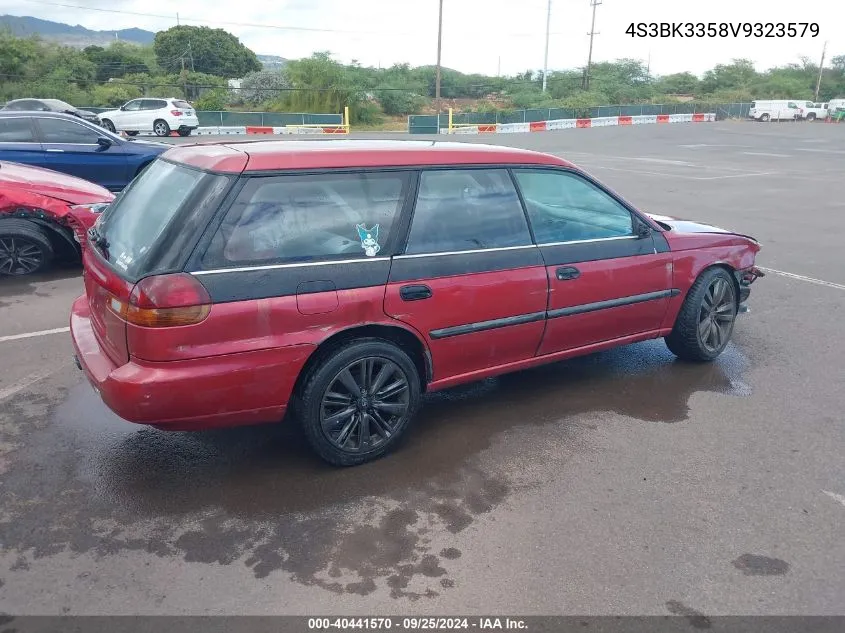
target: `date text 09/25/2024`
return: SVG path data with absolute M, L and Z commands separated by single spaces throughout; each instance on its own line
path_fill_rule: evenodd
M 715 38 L 739 37 L 774 38 L 818 37 L 820 30 L 819 24 L 806 22 L 784 23 L 740 22 L 736 23 L 716 22 L 665 22 L 635 23 L 631 22 L 625 33 L 633 37 L 650 38 Z

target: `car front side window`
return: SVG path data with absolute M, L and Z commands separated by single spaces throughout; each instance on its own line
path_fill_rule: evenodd
M 449 169 L 426 171 L 422 174 L 406 250 L 407 254 L 437 253 L 532 245 L 531 238 L 518 195 L 506 169 Z
M 525 170 L 514 171 L 522 193 L 537 243 L 542 244 L 632 236 L 634 231 L 632 214 L 621 204 L 605 192 L 576 174 L 551 170 Z
M 131 112 L 141 110 L 142 100 L 135 100 L 129 102 L 124 106 L 123 110 Z
M 383 254 L 394 233 L 394 222 L 402 207 L 409 175 L 404 172 L 384 172 L 256 177 L 249 180 L 213 238 L 202 260 L 203 268 L 213 268 L 236 264 L 290 263 L 374 257 Z

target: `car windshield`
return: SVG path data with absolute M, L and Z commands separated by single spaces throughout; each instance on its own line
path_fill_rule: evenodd
M 143 268 L 147 257 L 159 238 L 206 175 L 203 172 L 157 159 L 106 209 L 98 225 L 99 239 L 102 253 L 118 270 L 130 277 L 136 276 Z

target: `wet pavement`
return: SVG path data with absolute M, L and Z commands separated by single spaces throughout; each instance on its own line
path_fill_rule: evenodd
M 67 334 L 2 339 L 66 325 L 67 308 L 82 286 L 76 269 L 67 269 L 36 280 L 0 281 L 0 586 L 0 611 L 18 614 L 309 614 L 508 613 L 531 614 L 845 614 L 843 407 L 845 289 L 772 273 L 753 286 L 751 313 L 740 318 L 730 348 L 712 365 L 677 362 L 661 341 L 650 341 L 429 395 L 412 431 L 398 450 L 380 461 L 351 469 L 330 468 L 313 456 L 293 424 L 196 433 L 168 433 L 129 424 L 111 415 L 70 362 Z M 644 209 L 707 221 L 749 232 L 764 240 L 761 265 L 842 284 L 841 252 L 828 246 L 843 237 L 845 184 L 826 174 L 845 165 L 837 126 L 764 126 L 726 124 L 663 127 L 656 138 L 634 128 L 495 137 L 495 141 L 584 154 L 583 165 Z M 730 177 L 774 170 L 773 159 L 742 152 L 793 153 L 802 144 L 825 152 L 804 152 L 800 163 L 772 176 Z M 799 223 L 792 200 L 802 200 Z M 663 163 L 634 160 L 657 155 Z M 724 147 L 729 140 L 750 149 Z

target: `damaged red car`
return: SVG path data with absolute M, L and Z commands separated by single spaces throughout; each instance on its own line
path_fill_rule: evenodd
M 264 141 L 186 146 L 171 149 L 134 180 L 92 228 L 84 257 L 85 293 L 73 305 L 69 324 L 78 365 L 107 405 L 124 419 L 174 431 L 279 421 L 292 412 L 315 451 L 331 464 L 358 465 L 389 452 L 407 432 L 425 393 L 647 339 L 663 338 L 676 356 L 693 361 L 712 361 L 726 348 L 759 271 L 754 262 L 761 245 L 751 237 L 699 223 L 647 215 L 571 163 L 552 155 L 490 145 L 407 141 Z
M 0 161 L 0 275 L 25 275 L 46 271 L 55 260 L 79 261 L 85 239 L 85 233 L 94 223 L 102 210 L 112 202 L 115 196 L 106 189 L 90 182 L 51 170 L 9 162 Z

